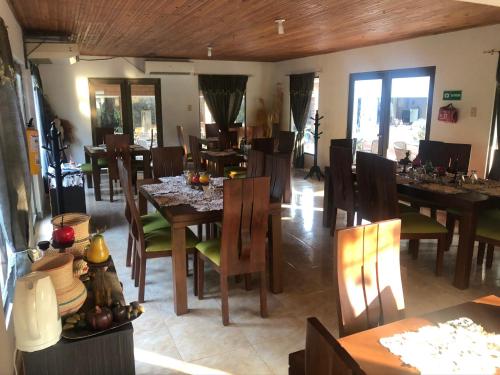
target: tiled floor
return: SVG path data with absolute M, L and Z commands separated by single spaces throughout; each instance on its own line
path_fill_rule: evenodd
M 278 295 L 268 294 L 269 318 L 260 319 L 257 280 L 252 291 L 245 291 L 242 284 L 230 284 L 229 304 L 231 325 L 222 327 L 218 294 L 218 276 L 213 270 L 206 273 L 206 298 L 200 302 L 192 293 L 193 281 L 191 276 L 188 280 L 190 313 L 178 317 L 173 313 L 171 259 L 155 259 L 148 261 L 147 269 L 145 314 L 133 324 L 137 374 L 166 374 L 177 373 L 200 374 L 288 374 L 288 353 L 304 348 L 306 317 L 317 316 L 337 337 L 338 331 L 333 289 L 331 240 L 328 229 L 322 227 L 323 183 L 304 181 L 298 176 L 294 181 L 293 204 L 283 206 L 283 247 L 286 264 L 284 270 L 284 292 Z M 452 305 L 481 296 L 498 292 L 500 288 L 500 262 L 495 261 L 492 269 L 487 271 L 474 265 L 470 288 L 463 292 L 451 286 L 456 248 L 445 254 L 443 276 L 438 278 L 433 275 L 436 252 L 435 242 L 421 241 L 419 259 L 413 261 L 407 252 L 407 243 L 402 241 L 401 261 L 407 316 L 413 316 Z M 125 267 L 127 228 L 123 213 L 124 208 L 123 195 L 118 195 L 117 200 L 111 204 L 105 187 L 102 202 L 95 202 L 92 191 L 87 191 L 87 206 L 96 227 L 106 227 L 105 237 L 114 259 L 128 301 L 137 300 L 137 291 L 130 278 L 130 269 Z M 346 225 L 343 212 L 337 221 L 338 226 Z

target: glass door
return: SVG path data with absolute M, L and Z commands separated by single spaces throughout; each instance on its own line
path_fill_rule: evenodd
M 429 138 L 435 67 L 404 69 L 378 72 L 360 73 L 351 74 L 350 79 L 348 123 L 347 136 L 357 139 L 357 150 L 375 153 L 394 160 L 399 160 L 405 157 L 406 152 L 410 150 L 410 157 L 415 157 L 418 152 L 419 141 Z

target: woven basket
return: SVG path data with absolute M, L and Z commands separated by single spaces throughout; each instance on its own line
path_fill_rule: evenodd
M 90 233 L 89 228 L 90 216 L 82 213 L 65 213 L 60 215 L 53 217 L 51 221 L 54 229 L 58 228 L 63 224 L 72 227 L 75 233 L 75 242 L 83 242 L 83 240 L 89 239 L 89 235 Z

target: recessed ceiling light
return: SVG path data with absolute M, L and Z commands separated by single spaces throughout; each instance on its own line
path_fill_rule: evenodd
M 276 19 L 275 22 L 277 25 L 278 34 L 281 35 L 283 35 L 285 33 L 284 29 L 284 25 L 285 19 Z
M 78 56 L 73 56 L 69 58 L 69 63 L 72 65 L 78 62 L 79 60 L 79 56 L 77 55 Z

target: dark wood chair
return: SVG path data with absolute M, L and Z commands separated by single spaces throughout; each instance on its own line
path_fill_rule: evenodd
M 113 183 L 119 179 L 117 163 L 117 159 L 119 156 L 121 154 L 129 151 L 130 139 L 130 134 L 114 134 L 105 136 L 106 152 L 106 156 L 108 167 L 109 189 L 110 197 L 110 201 L 113 202 L 114 194 L 114 188 Z M 133 175 L 133 182 L 135 182 L 135 179 Z
M 373 222 L 397 218 L 402 218 L 401 239 L 408 239 L 411 252 L 415 260 L 418 256 L 419 239 L 434 239 L 438 240 L 437 249 L 437 255 L 435 272 L 437 276 L 441 275 L 444 252 L 446 248 L 447 230 L 435 220 L 417 212 L 400 212 L 397 190 L 396 177 L 396 163 L 377 155 L 364 152 L 357 152 L 356 157 L 356 171 L 358 191 L 358 224 L 361 224 L 361 218 Z
M 222 314 L 222 321 L 224 325 L 229 325 L 228 288 L 228 277 L 256 273 L 260 273 L 260 313 L 262 317 L 267 316 L 266 252 L 266 244 L 267 220 L 269 209 L 269 177 L 264 177 L 228 180 L 224 181 L 224 203 L 221 239 L 208 240 L 197 244 L 197 290 L 199 299 L 203 299 L 204 279 L 204 265 L 205 261 L 209 262 L 220 275 Z
M 364 375 L 365 373 L 359 365 L 322 324 L 317 318 L 313 317 L 307 319 L 306 332 L 306 342 L 305 349 L 294 353 L 289 353 L 289 375 Z
M 151 150 L 153 165 L 153 175 L 155 179 L 162 177 L 166 177 L 182 175 L 183 171 L 184 162 L 183 161 L 184 155 L 184 151 L 182 147 L 158 147 Z
M 146 279 L 146 263 L 147 259 L 171 256 L 172 250 L 171 231 L 169 227 L 163 227 L 150 231 L 146 231 L 138 209 L 135 202 L 131 189 L 124 188 L 124 193 L 129 209 L 131 223 L 129 232 L 132 238 L 133 269 L 132 274 L 135 281 L 135 286 L 139 287 L 138 294 L 138 299 L 140 303 L 144 302 Z M 123 159 L 119 158 L 117 161 L 117 168 L 119 172 L 119 177 L 124 186 L 128 186 L 128 181 L 130 181 L 129 173 Z M 190 229 L 186 227 L 186 249 L 192 252 L 198 240 L 198 239 Z
M 470 156 L 471 152 L 471 144 L 463 144 L 449 143 L 445 143 L 445 151 L 449 160 L 449 164 L 446 168 L 451 172 L 455 172 L 455 170 L 467 174 L 469 169 Z
M 493 161 L 490 170 L 488 174 L 488 178 L 494 180 L 500 181 L 500 150 L 495 150 L 494 152 Z
M 184 163 L 185 167 L 187 167 L 187 163 L 191 161 L 192 161 L 190 153 L 188 152 L 188 148 L 187 144 L 185 140 L 184 130 L 183 126 L 176 126 L 178 143 L 179 143 L 179 146 L 183 148 L 184 152 Z
M 275 140 L 272 138 L 254 138 L 252 141 L 252 149 L 260 151 L 265 153 L 266 154 L 270 154 L 274 153 L 275 144 Z
M 108 135 L 114 134 L 114 128 L 95 128 L 93 132 L 93 145 L 96 146 L 101 145 L 105 143 L 105 136 Z M 93 170 L 92 163 L 88 162 L 89 163 L 83 163 L 80 167 L 85 176 L 87 183 L 87 188 L 92 188 L 93 186 L 92 174 Z M 98 161 L 99 174 L 103 168 L 107 168 L 107 158 L 100 158 Z
M 435 166 L 441 166 L 447 168 L 449 167 L 449 155 L 446 149 L 444 142 L 427 140 L 419 140 L 419 149 L 418 153 L 417 158 L 421 161 L 422 165 L 429 161 Z
M 255 150 L 249 150 L 247 157 L 246 163 L 246 167 L 238 166 L 230 166 L 224 167 L 224 175 L 233 178 L 259 177 L 264 176 L 265 166 L 265 155 L 263 152 Z
M 347 226 L 354 226 L 354 222 L 356 207 L 355 180 L 352 170 L 353 159 L 352 158 L 352 152 L 349 148 L 343 147 L 336 147 L 334 146 L 330 148 L 330 166 L 331 180 L 333 187 L 332 209 L 331 228 L 331 235 L 333 235 L 336 227 L 337 210 L 340 209 L 346 211 L 347 215 Z
M 237 132 L 233 132 L 231 131 L 229 132 L 220 132 L 218 135 L 219 142 L 218 143 L 218 148 L 221 150 L 226 150 L 234 148 L 236 148 L 238 144 L 237 140 L 238 136 Z
M 205 124 L 205 134 L 206 138 L 218 137 L 220 133 L 219 128 L 219 126 L 215 123 L 208 123 L 210 124 Z
M 276 153 L 272 154 L 267 154 L 265 157 L 265 175 L 270 178 L 270 197 L 272 201 L 281 202 L 285 193 L 287 177 L 287 169 L 289 165 L 289 161 L 286 155 L 287 154 Z
M 194 171 L 199 172 L 205 169 L 203 166 L 201 155 L 200 144 L 198 137 L 190 135 L 189 138 L 189 142 L 191 154 L 193 161 Z
M 278 152 L 283 153 L 283 152 L 288 153 L 292 153 L 294 148 L 295 140 L 295 132 L 289 131 L 280 131 L 278 135 Z
M 404 318 L 405 305 L 400 272 L 400 243 L 401 219 L 396 219 L 360 226 L 337 230 L 334 239 L 334 285 L 336 285 L 336 293 L 339 333 L 341 337 L 392 322 Z
M 329 159 L 330 165 L 325 168 L 324 190 L 323 211 L 323 226 L 328 227 L 332 227 L 333 211 L 334 186 L 332 176 L 332 172 L 331 168 L 335 161 L 332 155 L 332 147 L 337 147 L 346 148 L 351 150 L 352 158 L 353 160 L 354 158 L 356 147 L 356 139 L 347 138 L 345 139 L 331 139 L 330 142 L 329 154 L 330 160 Z
M 113 135 L 114 133 L 114 129 L 112 128 L 108 128 L 98 127 L 94 129 L 93 145 L 96 146 L 105 144 L 105 139 L 107 135 Z

